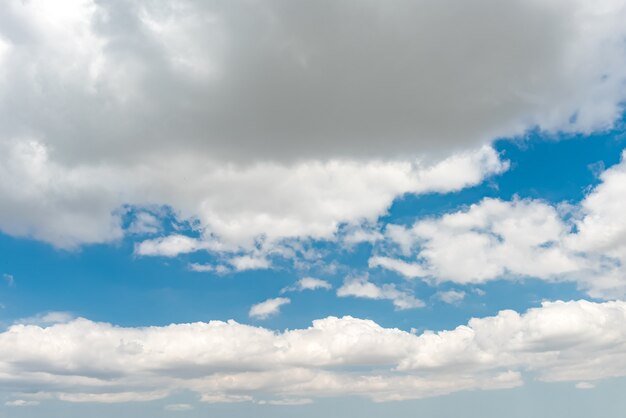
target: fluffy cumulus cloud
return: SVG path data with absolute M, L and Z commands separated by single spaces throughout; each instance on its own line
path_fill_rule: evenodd
M 7 234 L 32 237 L 66 248 L 121 239 L 125 233 L 160 233 L 159 221 L 144 215 L 124 231 L 123 207 L 167 205 L 182 219 L 197 220 L 201 243 L 179 242 L 160 252 L 159 246 L 144 246 L 146 254 L 213 249 L 214 242 L 227 247 L 253 247 L 260 239 L 270 242 L 294 237 L 332 238 L 338 225 L 376 220 L 399 194 L 432 191 L 445 192 L 471 185 L 506 168 L 490 148 L 479 148 L 497 136 L 517 135 L 535 126 L 548 131 L 586 132 L 610 126 L 622 109 L 626 68 L 623 1 L 514 0 L 505 6 L 496 0 L 481 0 L 454 6 L 435 0 L 384 2 L 379 0 L 318 2 L 306 5 L 283 1 L 226 4 L 186 0 L 119 1 L 69 0 L 62 2 L 8 0 L 0 12 L 0 212 L 0 229 Z
M 453 330 L 416 335 L 396 329 L 384 328 L 369 320 L 330 317 L 314 321 L 311 327 L 277 332 L 236 323 L 216 321 L 143 328 L 124 328 L 82 319 L 44 327 L 37 325 L 13 325 L 0 334 L 0 385 L 12 394 L 16 406 L 53 398 L 74 402 L 120 402 L 163 398 L 182 389 L 194 391 L 204 402 L 230 402 L 253 401 L 283 404 L 306 402 L 319 397 L 350 395 L 366 396 L 377 401 L 386 401 L 434 396 L 461 390 L 506 388 L 523 384 L 522 374 L 544 381 L 594 382 L 600 379 L 626 375 L 626 304 L 622 302 L 595 303 L 585 301 L 547 302 L 522 314 L 507 310 L 490 317 L 473 319 Z
M 607 298 L 623 297 L 626 293 L 626 213 L 623 209 L 626 205 L 626 159 L 601 174 L 601 183 L 589 193 L 578 206 L 553 206 L 541 201 L 517 199 L 510 201 L 495 199 L 485 199 L 465 209 L 433 218 L 419 220 L 409 228 L 391 224 L 386 230 L 386 239 L 395 245 L 394 256 L 375 255 L 368 261 L 371 268 L 379 267 L 394 271 L 407 278 L 421 278 L 433 283 L 449 281 L 465 284 L 507 278 L 531 277 L 555 281 L 560 280 L 574 281 L 593 296 Z
M 123 204 L 140 206 L 163 204 L 174 207 L 178 218 L 196 220 L 203 235 L 198 239 L 178 234 L 149 240 L 137 246 L 137 254 L 171 256 L 200 250 L 221 251 L 234 251 L 240 248 L 253 248 L 260 238 L 269 243 L 291 238 L 331 239 L 340 224 L 371 221 L 383 214 L 397 195 L 409 192 L 443 192 L 456 190 L 479 182 L 486 176 L 504 171 L 507 166 L 490 147 L 450 157 L 467 163 L 468 171 L 433 174 L 441 164 L 448 164 L 448 158 L 439 163 L 399 162 L 361 162 L 340 160 L 296 163 L 287 166 L 274 163 L 261 163 L 245 168 L 230 166 L 211 165 L 198 156 L 171 157 L 155 159 L 140 165 L 123 166 L 100 163 L 70 168 L 52 160 L 48 146 L 36 140 L 0 143 L 5 152 L 0 154 L 0 189 L 4 204 L 0 209 L 0 229 L 11 234 L 28 236 L 47 241 L 61 247 L 74 247 L 81 244 L 112 241 L 121 238 L 124 233 L 122 226 Z
M 579 268 L 579 264 L 564 253 L 558 244 L 569 231 L 553 207 L 538 201 L 519 200 L 508 202 L 497 199 L 486 199 L 465 210 L 444 215 L 439 218 L 420 220 L 404 232 L 418 249 L 418 256 L 423 263 L 411 263 L 385 258 L 372 258 L 370 266 L 378 266 L 393 270 L 408 277 L 428 277 L 435 281 L 453 281 L 461 283 L 477 283 L 501 277 L 506 274 L 544 276 L 573 271 Z M 393 231 L 391 237 L 398 235 L 398 231 Z M 404 250 L 410 252 L 410 247 L 404 246 Z M 407 244 L 401 239 L 399 244 Z
M 626 205 L 626 152 L 623 152 L 621 163 L 603 172 L 600 177 L 602 182 L 591 192 L 581 204 L 580 211 L 577 218 L 574 222 L 576 233 L 567 237 L 565 244 L 572 251 L 583 254 L 591 265 L 592 276 L 584 275 L 586 280 L 596 296 L 613 297 L 617 294 L 626 296 L 626 211 L 623 210 Z

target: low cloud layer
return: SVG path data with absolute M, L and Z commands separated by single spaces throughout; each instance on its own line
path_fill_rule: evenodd
M 593 382 L 600 379 L 626 375 L 626 302 L 548 302 L 523 314 L 508 310 L 491 317 L 473 319 L 453 330 L 416 335 L 396 329 L 384 328 L 369 320 L 330 317 L 314 321 L 311 327 L 280 332 L 240 324 L 233 321 L 168 325 L 164 327 L 127 328 L 81 319 L 45 327 L 37 325 L 14 325 L 0 334 L 0 387 L 13 394 L 15 406 L 53 398 L 74 402 L 123 402 L 164 398 L 181 389 L 192 390 L 205 402 L 273 401 L 282 402 L 331 396 L 358 395 L 381 401 L 428 397 L 469 389 L 495 389 L 522 385 L 525 379 L 548 381 Z

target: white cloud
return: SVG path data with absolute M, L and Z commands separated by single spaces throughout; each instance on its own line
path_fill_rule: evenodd
M 255 257 L 246 255 L 244 256 L 240 256 L 234 257 L 228 261 L 234 267 L 236 271 L 240 271 L 260 269 L 266 269 L 270 268 L 270 264 L 268 260 L 262 257 Z
M 60 323 L 66 323 L 74 319 L 76 317 L 68 312 L 58 311 L 53 311 L 49 312 L 43 313 L 37 315 L 17 320 L 16 323 L 20 324 L 39 325 L 46 325 Z
M 443 291 L 437 292 L 436 296 L 442 301 L 449 304 L 454 304 L 462 301 L 466 297 L 466 293 L 462 291 L 452 290 L 447 291 Z
M 343 243 L 347 244 L 348 246 L 365 242 L 372 243 L 372 244 L 384 238 L 384 237 L 378 230 L 371 226 L 365 225 L 354 225 L 346 230 L 341 238 Z
M 580 382 L 575 385 L 575 387 L 578 389 L 591 389 L 595 388 L 595 385 L 593 383 L 585 382 Z
M 189 253 L 204 250 L 215 250 L 220 249 L 219 244 L 189 237 L 184 235 L 176 234 L 158 238 L 146 240 L 136 245 L 135 250 L 135 254 L 143 256 L 155 256 L 174 257 L 180 254 Z
M 173 257 L 183 253 L 193 252 L 201 248 L 200 244 L 196 239 L 180 235 L 173 235 L 165 237 L 148 240 L 142 242 L 135 247 L 135 253 L 144 256 L 160 256 Z
M 385 284 L 380 287 L 369 281 L 367 277 L 352 277 L 345 280 L 343 285 L 337 291 L 337 296 L 342 297 L 354 297 L 370 299 L 386 300 L 390 300 L 396 309 L 401 310 L 425 307 L 424 302 L 416 298 L 408 292 L 398 290 L 394 284 Z
M 193 406 L 189 404 L 180 403 L 178 404 L 169 404 L 164 406 L 164 409 L 168 411 L 185 411 L 194 410 Z
M 579 209 L 578 218 L 573 221 L 577 232 L 566 237 L 564 244 L 570 251 L 583 254 L 589 265 L 586 270 L 579 272 L 577 278 L 592 296 L 608 298 L 626 295 L 626 212 L 624 208 L 626 204 L 626 152 L 622 152 L 622 162 L 602 172 L 600 177 L 601 181 L 582 202 Z
M 258 401 L 259 404 L 277 405 L 284 406 L 296 406 L 305 405 L 313 403 L 313 400 L 308 398 L 288 398 L 284 399 L 280 399 L 264 401 Z
M 191 271 L 200 272 L 212 272 L 216 271 L 216 267 L 212 265 L 208 264 L 192 263 L 188 266 Z
M 304 277 L 296 282 L 294 285 L 283 288 L 280 293 L 283 293 L 295 291 L 313 290 L 320 289 L 325 289 L 327 290 L 332 288 L 332 285 L 328 282 L 324 280 L 311 277 Z
M 48 393 L 44 392 L 40 394 L 43 397 L 48 397 L 57 398 L 62 401 L 74 403 L 91 403 L 95 402 L 100 403 L 120 403 L 138 401 L 146 402 L 165 398 L 168 394 L 168 392 L 163 390 L 156 390 L 152 391 L 124 391 L 108 393 L 79 392 L 71 393 L 66 392 Z
M 397 255 L 393 250 L 385 256 L 376 255 L 370 258 L 369 267 L 382 267 L 396 272 L 408 278 L 420 277 L 432 282 L 482 283 L 491 280 L 507 278 L 531 277 L 553 281 L 573 281 L 592 296 L 607 299 L 625 296 L 626 289 L 626 211 L 626 159 L 600 175 L 601 183 L 588 194 L 579 205 L 554 206 L 538 200 L 515 199 L 511 201 L 486 199 L 465 209 L 437 217 L 419 220 L 409 228 L 390 224 L 386 229 L 387 242 L 397 244 Z M 399 258 L 414 256 L 412 263 Z
M 563 247 L 563 240 L 570 234 L 569 227 L 560 217 L 555 207 L 539 201 L 517 199 L 510 202 L 488 198 L 463 210 L 430 219 L 420 220 L 401 234 L 397 233 L 398 225 L 393 228 L 394 233 L 388 237 L 392 243 L 397 235 L 401 239 L 398 243 L 402 252 L 407 248 L 416 248 L 416 261 L 412 263 L 388 257 L 373 257 L 370 261 L 370 267 L 380 266 L 397 272 L 408 278 L 421 277 L 434 282 L 481 283 L 499 278 L 528 276 L 555 280 L 565 275 L 574 273 L 585 267 L 585 261 Z
M 201 397 L 201 402 L 210 403 L 229 403 L 252 402 L 254 397 L 247 395 L 237 395 L 227 394 L 216 392 L 218 393 L 213 393 L 203 394 Z
M 569 231 L 554 208 L 542 202 L 521 200 L 506 202 L 495 199 L 485 199 L 478 204 L 472 205 L 468 210 L 445 215 L 438 219 L 419 221 L 411 228 L 417 242 L 421 242 L 419 256 L 427 260 L 430 273 L 436 281 L 450 280 L 462 283 L 478 283 L 504 276 L 506 274 L 544 277 L 575 271 L 581 267 L 577 259 L 569 256 L 561 249 L 560 242 Z
M 289 304 L 291 301 L 287 298 L 280 297 L 278 298 L 273 298 L 252 306 L 249 311 L 249 316 L 253 318 L 262 319 L 266 319 L 271 316 L 278 314 L 282 305 Z
M 133 234 L 155 234 L 161 231 L 161 223 L 159 219 L 153 214 L 143 211 L 136 214 L 132 222 L 127 229 L 127 232 Z
M 143 255 L 171 255 L 202 250 L 221 251 L 235 251 L 240 247 L 252 249 L 260 242 L 268 249 L 281 240 L 296 238 L 333 239 L 339 226 L 344 223 L 357 223 L 375 220 L 386 211 L 396 196 L 407 192 L 448 191 L 457 190 L 474 183 L 467 177 L 469 173 L 461 172 L 441 189 L 439 184 L 435 189 L 419 179 L 420 172 L 429 167 L 405 162 L 370 162 L 332 161 L 326 163 L 308 162 L 290 166 L 282 166 L 268 163 L 237 170 L 233 168 L 205 171 L 199 178 L 193 171 L 194 162 L 182 162 L 177 166 L 181 176 L 195 178 L 194 182 L 186 181 L 186 191 L 170 181 L 158 180 L 163 193 L 150 199 L 156 202 L 165 202 L 183 210 L 184 217 L 198 217 L 204 233 L 204 238 L 190 239 L 175 251 L 159 251 L 160 247 L 166 246 L 172 238 L 168 237 L 145 241 L 146 245 L 140 243 L 137 253 Z M 480 177 L 504 171 L 507 166 L 491 148 L 484 148 L 463 157 L 480 166 L 475 168 L 483 173 Z M 170 183 L 172 190 L 165 188 Z M 199 168 L 202 162 L 195 162 Z M 184 194 L 191 193 L 191 199 Z M 178 241 L 181 236 L 174 235 Z
M 120 214 L 115 210 L 121 207 L 121 203 L 116 195 L 124 189 L 123 175 L 125 170 L 116 171 L 97 165 L 74 167 L 70 168 L 50 160 L 49 148 L 41 142 L 28 138 L 13 140 L 0 138 L 0 199 L 4 202 L 0 209 L 0 229 L 9 234 L 19 236 L 27 236 L 52 243 L 60 247 L 70 248 L 82 244 L 112 241 L 122 237 L 121 220 Z
M 166 159 L 156 159 L 137 166 L 120 167 L 114 164 L 67 166 L 52 159 L 50 148 L 39 141 L 30 139 L 0 142 L 0 179 L 14 179 L 6 182 L 0 181 L 0 195 L 4 203 L 0 209 L 0 229 L 12 235 L 27 236 L 53 243 L 60 247 L 71 248 L 82 244 L 117 240 L 123 236 L 121 206 L 126 205 L 148 206 L 167 205 L 176 209 L 175 214 L 182 220 L 195 220 L 202 235 L 201 239 L 186 237 L 179 234 L 144 241 L 135 249 L 139 255 L 175 256 L 181 253 L 204 250 L 215 251 L 235 251 L 238 247 L 253 248 L 261 237 L 268 246 L 282 239 L 303 238 L 332 239 L 340 224 L 374 220 L 383 214 L 397 195 L 408 192 L 445 191 L 457 190 L 474 183 L 462 171 L 443 188 L 428 185 L 419 179 L 420 172 L 430 166 L 404 162 L 358 162 L 343 160 L 324 162 L 309 161 L 290 165 L 260 163 L 251 167 L 236 167 L 208 164 L 199 156 L 171 156 Z M 483 177 L 503 171 L 507 167 L 491 148 L 483 148 L 463 157 L 476 162 Z
M 573 302 L 547 302 L 522 314 L 507 309 L 492 317 L 476 318 L 452 330 L 437 332 L 427 331 L 418 335 L 392 328 L 384 328 L 370 320 L 331 317 L 314 321 L 311 327 L 278 332 L 236 323 L 216 321 L 148 327 L 122 327 L 80 319 L 44 327 L 37 325 L 14 324 L 0 334 L 0 384 L 13 390 L 12 398 L 28 401 L 58 399 L 74 402 L 119 402 L 160 399 L 182 390 L 197 392 L 205 402 L 240 402 L 268 399 L 312 399 L 330 396 L 366 396 L 378 401 L 398 400 L 440 395 L 461 390 L 504 388 L 523 384 L 521 372 L 542 381 L 595 382 L 601 379 L 626 376 L 626 302 Z
M 378 256 L 372 256 L 368 261 L 368 266 L 371 268 L 380 267 L 397 272 L 407 278 L 424 277 L 427 273 L 422 266 L 416 263 L 408 263 L 401 260 L 388 257 Z
M 15 407 L 30 406 L 34 406 L 39 405 L 40 401 L 26 400 L 19 399 L 15 400 L 7 401 L 5 403 L 6 406 Z

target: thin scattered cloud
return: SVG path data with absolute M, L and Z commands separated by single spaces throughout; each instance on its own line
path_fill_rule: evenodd
M 2 277 L 3 277 L 4 280 L 8 287 L 14 287 L 15 285 L 15 279 L 13 275 L 6 273 L 4 273 Z
M 249 316 L 253 318 L 260 319 L 266 319 L 279 313 L 282 306 L 290 303 L 291 302 L 289 298 L 279 297 L 277 298 L 269 299 L 265 301 L 258 304 L 252 306 L 249 311 Z
M 316 278 L 310 277 L 304 277 L 296 282 L 294 285 L 283 288 L 280 292 L 282 294 L 289 292 L 300 292 L 306 290 L 312 290 L 323 289 L 327 290 L 332 289 L 332 285 L 328 282 L 324 280 Z
M 351 277 L 346 279 L 341 287 L 336 292 L 338 297 L 351 297 L 381 300 L 390 300 L 396 309 L 401 310 L 420 308 L 425 306 L 424 302 L 416 298 L 408 292 L 399 290 L 394 284 L 385 284 L 378 286 L 368 280 L 367 276 Z

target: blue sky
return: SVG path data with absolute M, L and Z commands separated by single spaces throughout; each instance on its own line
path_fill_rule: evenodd
M 210 4 L 193 0 L 103 3 L 88 0 L 10 2 L 0 14 L 0 362 L 0 417 L 169 416 L 261 417 L 316 416 L 553 417 L 614 416 L 624 408 L 621 394 L 626 384 L 626 121 L 625 3 L 621 0 L 540 2 L 516 0 L 505 6 L 492 0 L 455 5 L 427 0 L 412 2 L 256 3 Z

